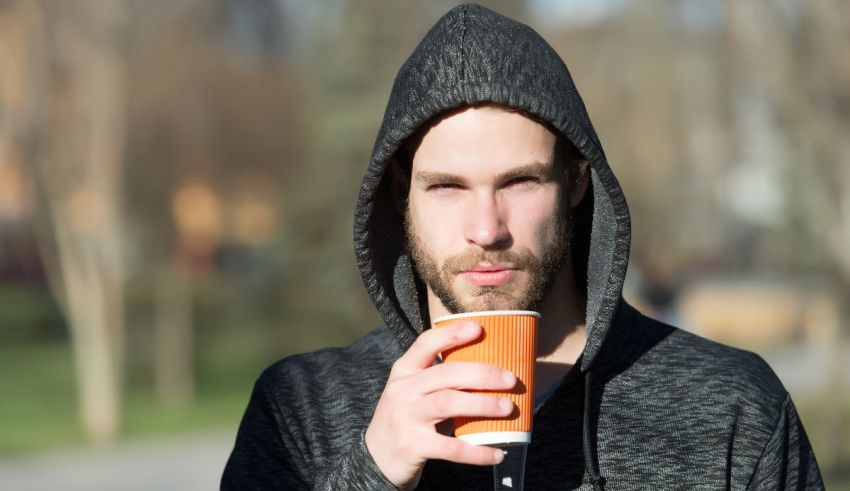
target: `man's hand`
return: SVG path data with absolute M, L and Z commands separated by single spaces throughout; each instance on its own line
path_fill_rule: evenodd
M 515 409 L 513 403 L 508 399 L 488 394 L 466 393 L 463 389 L 507 391 L 514 387 L 516 379 L 513 374 L 495 366 L 468 362 L 446 363 L 434 366 L 433 362 L 441 351 L 475 341 L 481 334 L 481 326 L 470 321 L 441 328 L 429 329 L 420 335 L 405 354 L 395 362 L 386 385 L 365 435 L 366 445 L 375 462 L 390 482 L 403 489 L 412 489 L 418 484 L 425 462 L 429 459 L 440 459 L 460 463 L 479 465 L 494 465 L 502 461 L 504 455 L 502 450 L 484 446 L 476 446 L 455 438 L 439 434 L 434 426 L 446 419 L 459 416 L 506 417 Z

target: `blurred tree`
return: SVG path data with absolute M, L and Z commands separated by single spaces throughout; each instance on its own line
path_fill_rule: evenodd
M 845 2 L 825 0 L 820 2 L 808 1 L 800 6 L 798 35 L 787 41 L 788 52 L 795 54 L 794 63 L 784 75 L 803 83 L 793 88 L 794 94 L 780 107 L 786 117 L 793 118 L 794 132 L 803 136 L 802 141 L 798 141 L 802 158 L 793 164 L 797 172 L 789 187 L 800 210 L 796 215 L 798 228 L 806 239 L 798 242 L 797 254 L 801 257 L 800 263 L 811 268 L 811 252 L 825 249 L 828 259 L 825 270 L 830 272 L 837 289 L 842 309 L 840 329 L 824 348 L 829 359 L 830 379 L 825 386 L 825 392 L 832 402 L 847 399 L 847 360 L 842 349 L 850 335 L 850 65 L 847 61 L 847 52 L 850 47 L 850 13 Z M 839 404 L 831 403 L 818 430 L 825 444 L 824 467 L 837 471 L 848 462 L 846 415 Z
M 41 228 L 41 250 L 56 295 L 64 309 L 70 330 L 78 383 L 80 412 L 87 435 L 95 444 L 110 444 L 119 430 L 122 394 L 124 339 L 123 197 L 122 179 L 125 127 L 124 58 L 126 14 L 123 1 L 86 0 L 72 4 L 65 2 L 26 3 L 19 8 L 29 13 L 31 45 L 37 49 L 27 61 L 35 90 L 33 104 L 41 110 L 35 136 L 36 154 L 34 160 L 45 227 Z
M 299 77 L 281 53 L 286 53 L 281 12 L 275 4 L 218 0 L 214 2 L 193 0 L 175 4 L 163 1 L 133 4 L 130 48 L 128 174 L 133 185 L 128 191 L 128 214 L 136 226 L 132 233 L 138 250 L 132 270 L 151 286 L 154 387 L 162 404 L 176 408 L 192 403 L 195 387 L 195 350 L 211 327 L 201 325 L 195 306 L 204 284 L 222 280 L 229 292 L 219 309 L 233 313 L 258 308 L 256 298 L 266 295 L 282 298 L 288 292 L 257 292 L 245 282 L 252 273 L 241 267 L 229 268 L 222 258 L 239 254 L 232 251 L 260 251 L 273 249 L 285 226 L 287 196 L 299 184 L 288 178 L 304 163 L 300 125 L 302 96 L 298 93 Z M 253 329 L 231 315 L 232 331 Z
M 701 107 L 682 107 L 681 101 L 693 101 L 694 88 L 689 92 L 678 64 L 681 58 L 700 59 L 692 53 L 681 53 L 687 38 L 677 29 L 669 1 L 650 0 L 643 2 L 609 2 L 593 16 L 582 15 L 578 6 L 568 9 L 562 24 L 548 25 L 544 35 L 564 58 L 585 101 L 606 153 L 625 191 L 632 214 L 632 264 L 640 267 L 644 283 L 653 289 L 674 290 L 690 251 L 706 249 L 719 234 L 705 233 L 712 226 L 697 220 L 710 212 L 699 198 L 707 194 L 702 181 L 696 183 L 698 174 L 682 164 L 687 162 L 687 128 L 682 122 L 702 121 Z M 683 204 L 674 210 L 669 207 L 674 202 Z M 697 187 L 703 190 L 697 194 L 692 192 Z
M 366 0 L 355 2 L 316 2 L 317 20 L 311 34 L 310 57 L 302 68 L 307 91 L 304 103 L 304 122 L 308 131 L 307 162 L 294 168 L 293 179 L 303 185 L 291 187 L 287 202 L 291 205 L 292 229 L 300 231 L 292 237 L 299 254 L 293 265 L 293 276 L 300 280 L 293 294 L 291 313 L 297 324 L 325 324 L 329 332 L 338 331 L 341 336 L 335 343 L 346 341 L 373 328 L 378 322 L 376 314 L 363 289 L 351 245 L 352 214 L 361 177 L 370 157 L 371 146 L 377 132 L 396 72 L 434 22 L 460 1 L 414 2 L 399 3 L 382 0 Z M 495 0 L 482 2 L 485 6 L 525 19 L 526 1 Z M 314 348 L 330 340 L 310 340 Z M 332 297 L 334 310 L 325 307 Z

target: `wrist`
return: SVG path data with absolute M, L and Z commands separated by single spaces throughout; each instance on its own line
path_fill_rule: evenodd
M 372 469 L 378 474 L 385 484 L 393 489 L 401 491 L 405 491 L 414 489 L 418 482 L 418 475 L 415 483 L 414 482 L 410 487 L 397 484 L 391 480 L 377 462 L 373 453 L 368 444 L 367 437 L 368 427 L 360 432 L 360 447 Z

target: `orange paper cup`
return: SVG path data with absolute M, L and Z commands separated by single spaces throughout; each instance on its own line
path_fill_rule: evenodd
M 537 337 L 537 327 L 540 314 L 532 311 L 481 311 L 445 316 L 432 321 L 435 327 L 443 327 L 462 321 L 473 320 L 483 327 L 483 334 L 472 343 L 455 348 L 442 353 L 443 362 L 471 361 L 498 366 L 513 373 L 517 379 L 517 385 L 509 392 L 485 391 L 488 393 L 509 398 L 517 407 L 509 417 L 492 419 L 459 417 L 454 419 L 455 436 L 475 445 L 506 446 L 529 443 L 531 438 L 533 411 L 534 377 Z

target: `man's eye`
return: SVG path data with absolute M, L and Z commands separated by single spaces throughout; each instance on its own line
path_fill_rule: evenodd
M 520 176 L 522 177 L 517 177 L 510 180 L 505 184 L 509 187 L 521 187 L 530 186 L 536 184 L 540 182 L 538 178 L 533 176 Z
M 452 190 L 459 189 L 462 187 L 458 184 L 454 183 L 438 183 L 429 185 L 428 190 L 435 191 Z

